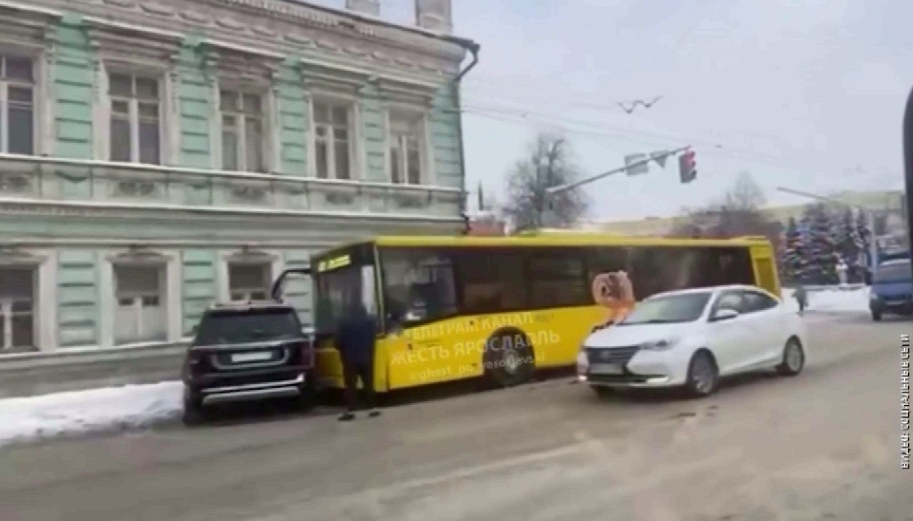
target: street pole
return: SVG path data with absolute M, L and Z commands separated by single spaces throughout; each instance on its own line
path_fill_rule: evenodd
M 629 169 L 649 164 L 652 161 L 660 161 L 670 156 L 679 154 L 689 149 L 691 147 L 684 147 L 661 154 L 657 156 L 651 157 L 635 162 L 626 165 L 585 179 L 553 187 L 546 188 L 546 196 L 553 196 L 612 175 L 626 171 Z
M 873 209 L 860 206 L 855 206 L 833 198 L 816 194 L 781 187 L 777 187 L 778 191 L 830 203 L 853 209 L 864 210 L 867 218 L 867 226 L 871 235 L 869 247 L 870 262 L 870 266 L 873 270 L 877 265 L 878 253 L 877 243 L 875 233 L 875 221 Z
M 554 223 L 557 228 L 558 221 L 557 216 L 554 211 L 552 198 L 556 195 L 576 188 L 615 174 L 624 172 L 632 168 L 648 165 L 651 161 L 655 161 L 659 162 L 669 157 L 684 152 L 691 147 L 684 147 L 670 151 L 635 162 L 626 165 L 585 179 L 553 187 L 546 188 L 544 200 L 545 207 L 543 211 L 543 220 L 548 228 Z

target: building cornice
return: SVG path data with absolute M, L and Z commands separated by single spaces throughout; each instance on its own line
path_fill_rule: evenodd
M 286 0 L 197 0 L 201 3 L 228 6 L 236 10 L 243 11 L 267 13 L 269 16 L 285 20 L 294 20 L 296 24 L 323 28 L 343 34 L 354 32 L 365 38 L 389 44 L 398 44 L 459 59 L 463 56 L 464 49 L 475 44 L 471 40 L 440 33 L 416 26 L 393 23 L 370 15 L 301 2 Z M 124 0 L 105 0 L 109 1 L 126 1 Z
M 204 34 L 212 38 L 283 54 L 320 57 L 335 60 L 372 64 L 389 69 L 398 69 L 407 74 L 435 74 L 450 77 L 457 73 L 470 41 L 431 32 L 424 29 L 387 23 L 369 16 L 280 0 L 118 0 L 33 0 L 28 3 L 0 0 L 0 8 L 41 15 L 61 17 L 63 12 L 77 11 L 86 22 L 128 27 L 143 33 Z
M 79 19 L 89 27 L 96 46 L 117 49 L 116 42 L 124 43 L 121 53 L 129 53 L 134 44 L 144 52 L 158 57 L 167 49 L 188 38 L 188 34 L 206 34 L 204 38 L 196 38 L 195 42 L 212 54 L 246 55 L 270 62 L 279 61 L 290 55 L 313 67 L 332 70 L 336 73 L 349 70 L 384 78 L 393 82 L 438 85 L 457 73 L 464 53 L 463 49 L 451 49 L 454 53 L 446 56 L 430 51 L 427 45 L 410 46 L 388 42 L 381 45 L 356 31 L 327 31 L 326 14 L 313 20 L 315 27 L 311 28 L 292 23 L 278 11 L 258 10 L 261 19 L 246 19 L 235 11 L 234 18 L 215 12 L 192 11 L 200 5 L 183 7 L 183 0 L 167 0 L 180 6 L 131 0 L 102 0 L 104 5 L 75 0 L 81 4 L 83 16 Z M 0 0 L 0 10 L 7 10 L 38 19 L 63 18 L 63 8 L 72 8 L 61 0 L 36 0 L 32 5 Z M 207 0 L 224 7 L 233 0 Z M 320 9 L 311 6 L 292 6 L 298 8 Z M 272 0 L 261 0 L 266 3 L 278 3 Z M 270 13 L 278 19 L 268 19 Z
M 88 34 L 91 46 L 98 51 L 101 60 L 108 63 L 118 63 L 129 64 L 134 67 L 141 66 L 151 66 L 155 68 L 167 68 L 174 58 L 178 49 L 180 39 L 171 35 L 145 35 L 137 33 L 114 32 L 107 30 L 102 24 L 92 23 L 89 27 Z
M 11 44 L 23 47 L 43 47 L 49 35 L 47 27 L 48 16 L 40 12 L 36 13 L 31 12 L 24 16 L 12 16 L 13 10 L 0 4 L 0 37 L 4 44 Z
M 166 216 L 168 220 L 238 220 L 262 219 L 269 223 L 286 221 L 297 222 L 308 219 L 315 219 L 329 227 L 352 224 L 362 227 L 367 221 L 380 225 L 405 223 L 427 225 L 462 222 L 459 217 L 385 213 L 328 211 L 307 211 L 270 208 L 249 208 L 209 206 L 205 207 L 170 204 L 122 203 L 106 201 L 66 201 L 0 197 L 0 215 L 51 216 L 65 218 L 89 217 L 93 218 L 128 219 L 161 219 Z

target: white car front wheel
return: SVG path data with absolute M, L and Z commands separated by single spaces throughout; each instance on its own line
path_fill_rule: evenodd
M 702 350 L 697 352 L 693 355 L 688 367 L 687 380 L 685 386 L 689 394 L 694 397 L 705 397 L 711 395 L 717 390 L 719 383 L 719 372 L 713 357 L 707 350 Z

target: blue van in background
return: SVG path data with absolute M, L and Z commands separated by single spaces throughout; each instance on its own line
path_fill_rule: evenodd
M 878 265 L 873 274 L 869 305 L 873 320 L 879 321 L 884 313 L 903 315 L 909 316 L 913 314 L 913 267 L 909 258 L 889 260 Z

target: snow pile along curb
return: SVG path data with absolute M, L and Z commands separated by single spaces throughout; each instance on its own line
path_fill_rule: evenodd
M 825 289 L 813 291 L 808 291 L 807 296 L 808 302 L 807 311 L 852 312 L 869 312 L 869 297 L 870 291 L 868 287 L 853 289 L 845 289 L 835 286 L 830 289 Z M 781 293 L 787 306 L 798 311 L 798 304 L 794 298 L 792 289 L 786 289 Z
M 135 385 L 59 393 L 21 398 L 0 399 L 0 445 L 32 439 L 109 430 L 113 428 L 134 428 L 147 426 L 160 421 L 178 418 L 182 409 L 181 400 L 182 391 L 181 382 L 163 382 L 155 384 Z

